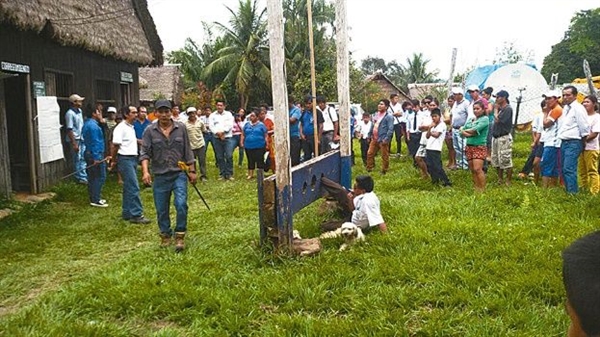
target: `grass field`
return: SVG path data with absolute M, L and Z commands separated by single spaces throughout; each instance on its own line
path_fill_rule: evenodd
M 475 196 L 469 172 L 449 172 L 454 187 L 446 190 L 421 180 L 407 159 L 392 159 L 389 175 L 374 174 L 375 187 L 390 234 L 370 233 L 366 242 L 345 252 L 338 252 L 339 240 L 326 241 L 321 255 L 311 258 L 274 257 L 259 250 L 256 184 L 245 180 L 245 170 L 236 169 L 236 182 L 217 182 L 212 153 L 208 154 L 211 180 L 200 187 L 212 209 L 209 213 L 191 189 L 189 196 L 190 211 L 187 249 L 182 255 L 158 247 L 157 225 L 133 225 L 120 220 L 120 189 L 112 178 L 104 190 L 111 207 L 107 209 L 89 208 L 84 187 L 69 183 L 56 187 L 56 200 L 22 208 L 20 212 L 0 222 L 0 336 L 564 336 L 568 323 L 564 308 L 564 292 L 561 279 L 561 251 L 575 239 L 597 228 L 600 215 L 597 198 L 585 193 L 569 197 L 560 189 L 544 190 L 516 179 L 511 188 L 495 186 L 496 173 L 489 173 L 487 192 Z M 317 236 L 320 217 L 315 203 L 294 217 L 295 227 L 306 237 Z M 514 156 L 517 169 L 521 167 L 527 154 L 528 135 L 518 135 Z M 144 189 L 142 195 L 147 217 L 155 218 L 150 189 Z M 363 165 L 356 165 L 353 174 L 365 173 Z

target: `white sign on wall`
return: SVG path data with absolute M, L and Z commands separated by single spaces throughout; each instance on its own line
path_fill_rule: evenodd
M 60 131 L 60 107 L 57 101 L 57 98 L 52 96 L 42 96 L 36 98 L 37 102 L 37 110 L 38 130 L 40 157 L 41 164 L 65 158 L 64 157 Z

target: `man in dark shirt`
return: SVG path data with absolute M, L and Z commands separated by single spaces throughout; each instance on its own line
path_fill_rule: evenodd
M 511 183 L 512 169 L 513 165 L 512 160 L 512 138 L 511 134 L 513 118 L 513 110 L 508 101 L 509 93 L 504 90 L 500 90 L 496 95 L 496 108 L 494 114 L 494 124 L 492 136 L 492 166 L 497 168 L 498 174 L 498 184 L 506 184 L 508 187 Z M 504 180 L 504 174 L 506 171 L 506 180 Z
M 154 105 L 159 114 L 158 122 L 151 125 L 146 129 L 143 135 L 140 159 L 142 166 L 142 179 L 145 184 L 151 184 L 152 180 L 149 170 L 149 161 L 152 160 L 152 168 L 154 176 L 153 194 L 161 240 L 161 246 L 166 247 L 170 245 L 173 234 L 169 213 L 170 195 L 174 194 L 174 205 L 177 213 L 175 231 L 175 252 L 181 252 L 184 248 L 184 239 L 187 228 L 187 215 L 188 211 L 187 198 L 187 187 L 188 175 L 178 165 L 179 161 L 185 162 L 189 167 L 189 179 L 192 184 L 196 183 L 197 178 L 194 158 L 186 128 L 182 123 L 175 123 L 171 114 L 171 103 L 166 100 L 158 100 Z

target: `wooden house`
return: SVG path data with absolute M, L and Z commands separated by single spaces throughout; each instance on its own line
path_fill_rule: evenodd
M 375 73 L 367 77 L 365 81 L 375 83 L 380 89 L 381 96 L 384 97 L 389 98 L 391 94 L 398 94 L 401 102 L 412 98 L 400 88 L 393 83 L 382 71 L 378 71 Z
M 60 109 L 60 124 L 64 124 L 64 114 L 69 106 L 68 98 L 73 92 L 85 97 L 84 109 L 91 109 L 96 102 L 119 107 L 139 100 L 138 69 L 140 65 L 162 65 L 163 48 L 145 0 L 112 0 L 108 1 L 86 0 L 1 0 L 0 5 L 0 124 L 0 196 L 8 197 L 13 190 L 34 193 L 47 190 L 69 171 L 65 159 L 42 163 L 40 159 L 40 141 L 36 97 L 56 96 Z
M 184 88 L 183 80 L 179 65 L 164 65 L 160 67 L 145 67 L 139 68 L 139 84 L 140 88 L 139 93 L 140 99 L 140 103 L 148 106 L 152 105 L 154 101 L 160 98 L 169 100 L 178 103 L 179 105 L 181 96 L 183 94 Z

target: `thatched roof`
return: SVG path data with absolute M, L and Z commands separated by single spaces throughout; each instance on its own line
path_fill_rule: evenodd
M 163 63 L 163 47 L 148 9 L 146 0 L 0 0 L 0 23 L 8 24 L 24 31 L 31 31 L 48 37 L 65 46 L 79 47 L 105 56 L 109 56 L 121 60 L 145 65 L 150 64 L 159 65 Z
M 183 86 L 182 75 L 179 68 L 179 65 L 165 65 L 161 67 L 145 67 L 139 68 L 140 86 L 140 101 L 149 102 L 154 101 L 159 96 L 169 100 L 178 101 L 183 91 Z M 143 82 L 146 86 L 141 86 Z
M 400 88 L 393 83 L 383 72 L 378 71 L 373 74 L 369 76 L 364 80 L 367 82 L 374 82 L 378 84 L 383 88 L 382 84 L 385 83 L 387 87 L 391 88 L 390 92 L 385 94 L 397 93 L 400 96 L 402 100 L 410 99 L 412 97 L 406 93 Z

